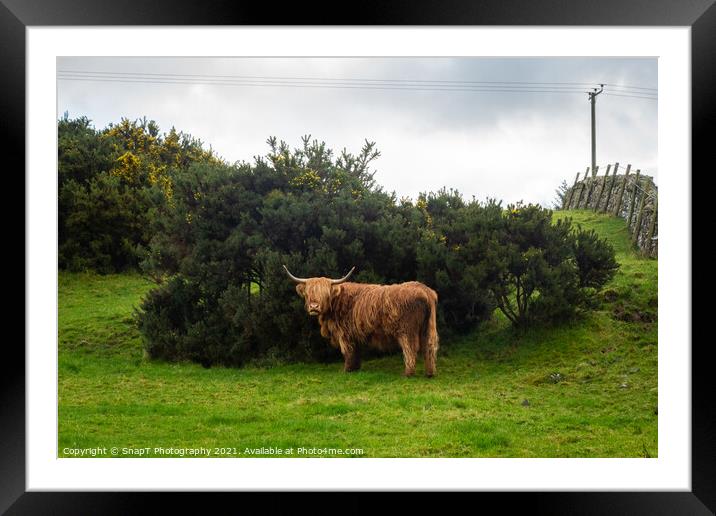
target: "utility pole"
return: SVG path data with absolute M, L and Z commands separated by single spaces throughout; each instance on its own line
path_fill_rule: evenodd
M 595 102 L 596 96 L 600 94 L 603 90 L 604 84 L 600 84 L 600 88 L 598 91 L 594 87 L 594 91 L 588 93 L 591 106 L 591 170 L 596 170 L 596 134 L 595 111 Z

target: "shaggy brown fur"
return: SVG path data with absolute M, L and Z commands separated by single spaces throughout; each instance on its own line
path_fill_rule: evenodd
M 416 281 L 392 285 L 361 284 L 348 282 L 336 285 L 328 277 L 309 278 L 296 286 L 296 291 L 304 298 L 307 313 L 318 316 L 322 336 L 329 339 L 332 345 L 340 349 L 345 359 L 344 371 L 354 371 L 360 368 L 360 346 L 365 345 L 386 350 L 398 346 L 402 349 L 405 366 L 404 375 L 411 376 L 415 373 L 416 356 L 422 351 L 425 361 L 425 374 L 431 378 L 436 372 L 436 359 L 439 343 L 436 325 L 437 293 L 423 284 Z

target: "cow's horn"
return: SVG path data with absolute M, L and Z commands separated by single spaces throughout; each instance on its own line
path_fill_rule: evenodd
M 334 285 L 340 284 L 348 280 L 351 275 L 355 269 L 355 265 L 343 278 L 336 280 L 331 280 L 333 286 Z
M 307 280 L 303 278 L 299 278 L 295 276 L 289 271 L 285 265 L 283 265 L 283 266 L 287 273 L 290 278 L 294 281 L 298 283 L 305 283 Z

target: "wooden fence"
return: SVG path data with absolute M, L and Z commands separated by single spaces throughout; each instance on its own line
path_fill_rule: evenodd
M 619 163 L 607 165 L 603 175 L 599 175 L 599 165 L 592 172 L 588 166 L 580 181 L 580 172 L 576 177 L 572 186 L 568 188 L 564 195 L 562 209 L 590 209 L 595 212 L 611 214 L 625 219 L 633 243 L 644 255 L 656 257 L 658 253 L 658 189 L 651 176 L 641 174 L 639 168 L 632 174 L 632 165 L 627 165 L 622 174 Z

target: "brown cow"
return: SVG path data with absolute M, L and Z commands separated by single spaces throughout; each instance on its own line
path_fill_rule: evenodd
M 338 280 L 323 277 L 307 278 L 297 278 L 284 266 L 289 277 L 297 283 L 296 290 L 304 299 L 307 312 L 313 316 L 318 316 L 322 336 L 330 339 L 331 345 L 340 349 L 345 359 L 344 371 L 348 372 L 360 369 L 360 344 L 386 350 L 398 346 L 402 349 L 405 366 L 404 376 L 412 376 L 415 371 L 416 358 L 419 352 L 424 354 L 426 376 L 431 377 L 435 374 L 437 353 L 439 345 L 436 323 L 437 295 L 435 291 L 421 283 L 415 281 L 391 285 L 366 284 L 347 282 L 355 267 L 344 277 Z

